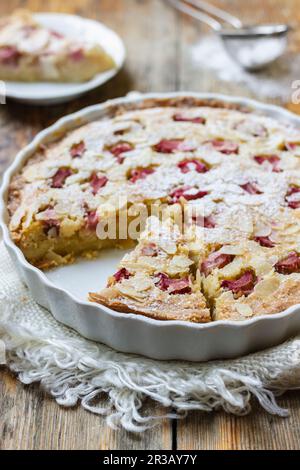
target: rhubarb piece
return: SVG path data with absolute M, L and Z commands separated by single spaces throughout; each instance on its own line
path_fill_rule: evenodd
M 214 252 L 209 255 L 207 259 L 201 263 L 200 267 L 200 271 L 206 275 L 204 276 L 208 276 L 213 270 L 217 268 L 220 269 L 224 267 L 233 261 L 234 257 L 235 256 L 223 253 Z
M 130 180 L 133 183 L 141 179 L 145 179 L 148 175 L 153 174 L 155 170 L 152 168 L 143 168 L 141 169 L 135 169 L 131 171 Z
M 285 199 L 288 204 L 288 208 L 289 207 L 292 209 L 296 209 L 300 208 L 300 200 L 288 200 L 289 197 L 293 194 L 299 193 L 300 191 L 300 187 L 294 186 L 296 185 L 291 185 L 286 195 Z
M 277 272 L 285 275 L 300 272 L 300 257 L 297 252 L 294 251 L 289 253 L 286 257 L 276 263 L 274 267 L 276 271 Z
M 300 149 L 300 142 L 285 142 L 285 150 L 292 152 L 296 151 L 299 147 Z
M 99 176 L 95 173 L 93 173 L 90 180 L 90 184 L 92 188 L 92 191 L 93 195 L 96 195 L 100 189 L 104 187 L 107 183 L 108 182 L 108 178 L 105 176 Z
M 181 171 L 183 174 L 187 173 L 191 171 L 195 171 L 199 173 L 204 173 L 208 171 L 209 169 L 207 165 L 201 161 L 200 161 L 196 159 L 186 159 L 178 163 L 178 167 Z
M 133 275 L 125 268 L 121 268 L 120 270 L 116 272 L 113 276 L 116 282 L 118 283 L 123 281 L 124 280 L 128 279 Z
M 274 172 L 278 172 L 282 171 L 279 166 L 280 158 L 279 156 L 274 154 L 275 155 L 258 155 L 254 156 L 254 160 L 260 165 L 261 165 L 265 162 L 268 162 L 272 167 L 272 171 Z
M 232 141 L 226 140 L 216 139 L 212 139 L 207 141 L 204 143 L 208 143 L 212 145 L 214 149 L 224 154 L 237 154 L 239 150 L 239 148 L 238 144 Z
M 90 230 L 96 230 L 99 220 L 98 216 L 96 211 L 88 211 L 86 214 L 86 227 Z
M 84 141 L 81 141 L 81 142 L 73 144 L 70 150 L 70 153 L 72 158 L 77 158 L 82 157 L 86 149 Z
M 206 191 L 202 191 L 200 190 L 194 193 L 190 193 L 191 189 L 194 189 L 190 187 L 183 187 L 181 188 L 175 189 L 171 194 L 170 192 L 171 203 L 177 203 L 182 197 L 188 201 L 192 200 L 196 200 L 202 198 L 208 194 L 208 192 Z
M 209 229 L 215 228 L 216 224 L 212 216 L 203 217 L 201 216 L 192 216 L 192 221 L 198 226 L 203 227 Z
M 121 164 L 123 163 L 125 158 L 124 159 L 123 153 L 126 153 L 132 150 L 133 149 L 133 145 L 127 142 L 120 142 L 116 144 L 110 147 L 109 146 L 109 151 L 115 156 L 119 164 Z
M 72 51 L 71 51 L 69 55 L 71 59 L 75 62 L 81 62 L 84 58 L 84 52 L 82 48 L 77 48 Z
M 173 116 L 173 120 L 176 122 L 189 122 L 199 124 L 205 124 L 206 121 L 205 118 L 201 117 L 202 116 L 192 117 L 184 116 L 183 114 L 177 113 Z
M 183 142 L 183 140 L 179 139 L 163 139 L 153 147 L 154 150 L 159 153 L 164 153 L 169 154 L 178 151 L 192 151 L 196 148 L 195 147 Z
M 173 279 L 163 273 L 160 273 L 156 276 L 157 280 L 155 284 L 160 290 L 164 291 L 168 291 L 169 294 L 187 294 L 191 293 L 191 289 L 188 278 L 178 279 Z
M 262 194 L 262 193 L 257 187 L 255 183 L 248 182 L 248 183 L 240 185 L 240 187 L 250 194 L 253 195 L 258 194 Z
M 204 222 L 204 228 L 209 228 L 207 229 L 215 228 L 216 224 L 212 216 L 206 216 L 208 217 L 204 217 L 203 224 Z
M 144 256 L 155 257 L 157 256 L 159 251 L 157 247 L 154 243 L 151 243 L 147 245 L 143 247 L 142 247 L 141 251 L 141 255 Z
M 52 178 L 52 182 L 51 187 L 54 188 L 61 188 L 63 187 L 66 180 L 72 173 L 72 170 L 69 168 L 61 168 L 59 169 L 58 169 L 54 176 Z
M 240 296 L 243 295 L 247 296 L 252 292 L 255 286 L 257 279 L 255 273 L 251 270 L 245 272 L 239 277 L 233 280 L 222 280 L 221 287 L 227 290 L 231 290 L 235 294 Z
M 265 247 L 269 248 L 273 248 L 275 245 L 275 244 L 269 237 L 265 236 L 259 236 L 254 238 L 254 240 L 262 246 Z
M 18 65 L 21 54 L 15 46 L 2 46 L 4 47 L 0 47 L 0 62 L 5 65 L 16 66 Z

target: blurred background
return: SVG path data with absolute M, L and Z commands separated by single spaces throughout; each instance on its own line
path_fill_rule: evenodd
M 47 11 L 70 13 L 99 20 L 117 32 L 124 41 L 127 51 L 125 66 L 117 76 L 101 87 L 72 102 L 58 106 L 50 106 L 46 108 L 19 104 L 12 102 L 0 106 L 0 173 L 7 166 L 18 150 L 30 140 L 40 129 L 44 128 L 62 116 L 88 105 L 126 94 L 130 91 L 137 90 L 142 92 L 183 90 L 200 91 L 208 91 L 247 96 L 285 106 L 295 112 L 300 112 L 300 105 L 292 99 L 293 93 L 292 83 L 300 79 L 300 17 L 299 0 L 210 0 L 211 4 L 218 6 L 239 18 L 244 24 L 285 23 L 291 25 L 293 29 L 289 36 L 289 45 L 285 54 L 276 62 L 267 68 L 256 73 L 249 73 L 236 64 L 225 52 L 219 40 L 209 27 L 177 11 L 165 0 L 0 0 L 0 15 L 4 16 L 19 8 L 27 8 L 33 12 Z

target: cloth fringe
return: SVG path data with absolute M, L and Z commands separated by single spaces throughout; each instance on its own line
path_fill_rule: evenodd
M 0 265 L 5 264 L 6 282 L 0 273 L 0 339 L 5 343 L 7 366 L 15 372 L 24 384 L 40 382 L 43 388 L 54 397 L 60 406 L 72 407 L 79 403 L 88 411 L 106 417 L 108 425 L 115 429 L 121 427 L 133 432 L 141 432 L 154 425 L 163 418 L 182 418 L 191 410 L 210 411 L 220 409 L 236 415 L 243 415 L 251 411 L 251 398 L 255 397 L 262 407 L 269 413 L 285 417 L 289 412 L 276 404 L 276 396 L 286 390 L 300 388 L 300 336 L 290 340 L 280 346 L 236 360 L 211 362 L 198 364 L 185 362 L 162 362 L 127 354 L 119 353 L 103 345 L 88 341 L 64 326 L 57 323 L 47 311 L 35 303 L 27 289 L 19 279 L 4 249 L 0 246 Z M 154 409 L 153 414 L 147 415 L 143 414 L 143 405 L 148 397 L 166 409 L 166 414 L 157 416 Z

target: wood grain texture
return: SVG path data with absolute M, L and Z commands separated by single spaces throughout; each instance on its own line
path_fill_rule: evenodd
M 200 40 L 200 33 L 208 28 L 171 10 L 162 0 L 49 0 L 9 0 L 0 2 L 0 17 L 18 7 L 26 7 L 34 11 L 54 11 L 78 14 L 100 20 L 117 31 L 125 41 L 128 57 L 124 69 L 112 80 L 100 88 L 71 103 L 46 108 L 21 105 L 13 102 L 0 106 L 0 173 L 12 161 L 18 150 L 31 140 L 36 133 L 61 117 L 85 106 L 123 95 L 132 90 L 145 91 L 167 91 L 178 90 L 211 91 L 255 97 L 255 93 L 250 93 L 244 86 L 220 81 L 211 72 L 200 70 L 191 58 L 191 47 Z M 222 412 L 205 413 L 191 413 L 187 419 L 178 422 L 176 426 L 164 418 L 156 428 L 138 436 L 122 431 L 113 431 L 106 426 L 104 418 L 93 415 L 78 407 L 67 409 L 59 407 L 52 398 L 42 391 L 38 385 L 22 386 L 6 368 L 0 368 L 0 449 L 171 449 L 175 447 L 184 449 L 300 449 L 300 400 L 298 392 L 290 393 L 280 399 L 280 404 L 290 409 L 290 417 L 285 419 L 269 416 L 256 405 L 252 414 L 241 418 L 229 416 Z M 286 21 L 295 26 L 291 48 L 300 51 L 300 19 L 299 0 L 263 0 L 252 0 L 248 2 L 237 0 L 216 0 L 212 2 L 222 6 L 246 22 Z M 166 411 L 150 402 L 144 412 L 163 415 Z M 289 109 L 300 113 L 300 106 L 287 103 Z
M 201 413 L 193 413 L 183 422 L 179 421 L 177 427 L 177 449 L 182 450 L 191 449 L 210 450 L 300 450 L 300 407 L 299 392 L 290 392 L 284 397 L 277 400 L 281 406 L 290 410 L 290 416 L 287 418 L 282 418 L 270 415 L 262 410 L 256 403 L 253 407 L 253 411 L 249 415 L 241 417 L 237 417 L 221 412 L 215 412 L 207 414 Z

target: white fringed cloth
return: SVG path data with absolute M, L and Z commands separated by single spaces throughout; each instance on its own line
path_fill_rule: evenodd
M 251 411 L 251 398 L 255 397 L 263 408 L 270 413 L 287 417 L 288 412 L 277 405 L 275 397 L 287 390 L 300 388 L 300 336 L 292 339 L 277 347 L 236 360 L 220 361 L 205 363 L 171 362 L 162 362 L 117 352 L 104 345 L 88 341 L 72 330 L 58 323 L 49 312 L 38 305 L 33 299 L 29 291 L 20 279 L 7 251 L 1 242 L 0 247 L 0 351 L 5 345 L 6 355 L 2 354 L 2 359 L 24 384 L 38 382 L 52 395 L 59 405 L 66 407 L 74 406 L 78 402 L 88 411 L 105 416 L 109 425 L 116 428 L 121 426 L 130 431 L 141 432 L 153 425 L 164 416 L 151 416 L 142 409 L 148 397 L 167 409 L 165 417 L 184 417 L 188 411 L 197 410 L 209 411 L 222 408 L 229 413 L 241 415 Z M 104 405 L 103 394 L 107 397 Z

